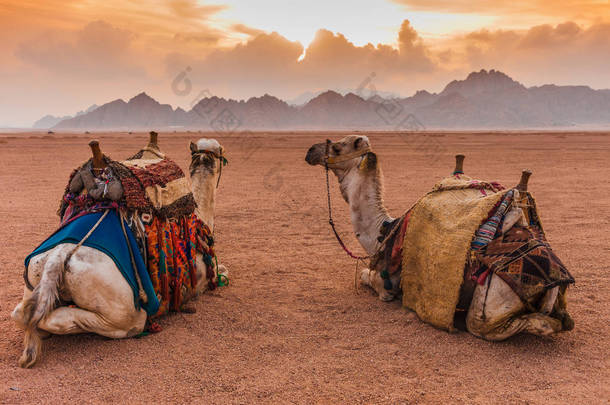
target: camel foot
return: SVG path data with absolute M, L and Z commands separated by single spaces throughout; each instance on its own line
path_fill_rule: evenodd
M 25 368 L 30 368 L 37 362 L 38 358 L 41 353 L 42 345 L 42 341 L 37 330 L 26 330 L 24 340 L 24 344 L 25 348 L 18 362 L 20 367 Z
M 395 299 L 395 295 L 389 292 L 385 291 L 379 294 L 379 299 L 384 302 L 389 302 L 394 300 Z

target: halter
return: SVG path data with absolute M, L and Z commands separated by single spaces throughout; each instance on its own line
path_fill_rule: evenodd
M 326 142 L 325 159 L 324 157 L 325 165 L 341 163 L 350 160 L 354 158 L 359 157 L 371 152 L 370 145 L 361 150 L 357 150 L 353 152 L 347 154 L 335 156 L 329 156 L 330 148 L 332 141 L 329 139 L 327 139 Z
M 219 176 L 218 176 L 216 188 L 218 188 L 222 174 L 222 167 L 228 164 L 228 160 L 224 156 L 222 153 L 218 154 L 216 152 L 208 150 L 200 150 L 191 152 L 192 160 L 191 164 L 193 164 L 198 160 L 200 156 L 205 154 L 210 155 L 215 159 L 218 159 L 219 163 Z

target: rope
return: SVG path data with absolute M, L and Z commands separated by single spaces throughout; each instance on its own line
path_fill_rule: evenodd
M 151 153 L 162 159 L 164 159 L 166 158 L 165 154 L 154 148 L 149 147 L 150 145 L 140 150 L 143 152 L 145 152 L 146 151 Z
M 379 247 L 374 254 L 365 256 L 358 256 L 351 252 L 342 240 L 336 229 L 336 227 L 332 215 L 332 210 L 329 175 L 329 150 L 331 141 L 327 139 L 325 157 L 324 161 L 325 169 L 326 182 L 328 211 L 329 223 L 334 234 L 338 242 L 342 248 L 348 255 L 350 257 L 358 261 L 363 261 L 374 256 L 383 249 L 386 243 L 398 228 L 401 221 L 396 221 L 396 223 L 380 244 Z M 360 153 L 356 156 L 350 156 L 350 159 L 359 156 L 361 156 L 369 150 L 368 148 L 364 153 Z
M 142 284 L 135 261 L 131 246 L 128 239 L 125 227 L 124 220 L 124 215 L 123 211 L 119 211 L 120 213 L 120 220 L 124 237 L 130 254 L 130 258 L 134 272 L 135 277 L 138 285 L 138 293 L 139 297 L 144 303 L 148 303 L 148 298 L 145 293 Z
M 352 258 L 358 260 L 365 260 L 370 258 L 372 256 L 358 256 L 354 254 L 350 251 L 342 240 L 337 231 L 332 217 L 332 210 L 330 190 L 329 173 L 328 160 L 329 142 L 328 140 L 326 146 L 325 169 L 326 177 L 327 197 L 328 209 L 329 223 L 336 238 L 338 242 L 345 252 Z
M 215 255 L 214 258 L 216 266 L 217 282 L 218 287 L 227 286 L 229 285 L 229 279 L 226 275 L 219 272 L 217 255 Z

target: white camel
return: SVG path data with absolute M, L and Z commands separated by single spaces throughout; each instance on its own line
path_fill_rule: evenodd
M 12 312 L 12 317 L 20 327 L 25 330 L 24 350 L 19 362 L 21 367 L 28 368 L 34 365 L 41 355 L 42 337 L 50 333 L 59 335 L 91 332 L 111 338 L 125 338 L 134 336 L 143 331 L 147 317 L 143 308 L 137 310 L 134 304 L 133 291 L 111 258 L 100 251 L 83 245 L 74 253 L 64 267 L 64 261 L 76 245 L 66 243 L 33 257 L 28 266 L 28 279 L 35 291 L 24 288 L 23 299 Z M 216 189 L 221 163 L 215 156 L 222 156 L 224 148 L 214 139 L 201 138 L 196 144 L 190 142 L 191 153 L 195 152 L 190 172 L 193 195 L 197 204 L 196 215 L 213 230 Z M 206 270 L 202 255 L 198 253 L 196 259 L 198 281 L 195 293 L 203 292 L 207 287 Z M 62 306 L 55 308 L 58 298 L 74 302 L 75 306 Z M 219 272 L 227 274 L 226 267 L 219 265 Z M 206 151 L 211 153 L 196 153 Z
M 306 161 L 311 165 L 324 165 L 325 159 L 329 158 L 328 168 L 337 176 L 342 196 L 349 206 L 353 229 L 359 242 L 368 255 L 372 255 L 378 250 L 380 243 L 377 238 L 381 235 L 382 223 L 393 220 L 383 204 L 383 176 L 375 154 L 370 150 L 371 146 L 367 136 L 350 135 L 337 142 L 315 144 L 308 151 Z M 488 340 L 502 340 L 521 332 L 539 335 L 547 335 L 573 328 L 573 322 L 565 310 L 565 296 L 558 293 L 559 287 L 551 288 L 543 298 L 539 311 L 535 313 L 527 313 L 525 306 L 516 293 L 499 277 L 492 277 L 491 282 L 484 285 L 477 285 L 466 318 L 466 328 L 470 333 Z M 361 282 L 376 291 L 382 301 L 390 301 L 400 294 L 400 271 L 391 278 L 393 289 L 389 291 L 384 288 L 384 281 L 378 271 L 365 268 L 360 273 Z M 554 310 L 560 313 L 561 320 L 548 315 Z M 513 224 L 520 218 L 509 213 Z

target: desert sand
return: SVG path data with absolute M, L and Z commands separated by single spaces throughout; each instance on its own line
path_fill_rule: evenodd
M 369 134 L 385 172 L 387 208 L 398 217 L 438 180 L 452 171 L 456 152 L 466 154 L 465 172 L 473 177 L 515 186 L 524 167 L 533 171 L 529 189 L 535 195 L 549 242 L 577 280 L 569 292 L 569 309 L 577 325 L 573 331 L 545 338 L 521 335 L 500 343 L 487 342 L 464 332 L 450 334 L 423 323 L 397 301 L 383 304 L 369 289 L 354 289 L 354 262 L 339 248 L 328 226 L 323 168 L 307 166 L 303 158 L 310 145 L 330 137 L 337 140 L 344 134 L 304 133 L 213 134 L 227 149 L 229 165 L 224 169 L 217 200 L 216 231 L 218 257 L 230 270 L 230 285 L 197 298 L 195 314 L 173 314 L 160 320 L 163 332 L 138 339 L 112 340 L 93 335 L 54 336 L 44 342 L 44 358 L 31 370 L 20 369 L 16 363 L 22 349 L 22 334 L 8 316 L 23 294 L 23 258 L 57 227 L 56 209 L 71 170 L 89 157 L 88 140 L 98 138 L 105 153 L 120 161 L 146 144 L 147 135 L 121 133 L 73 134 L 0 134 L 0 215 L 4 222 L 0 230 L 1 261 L 0 310 L 0 403 L 128 402 L 269 403 L 534 403 L 607 404 L 610 397 L 610 305 L 610 182 L 609 177 L 610 133 L 507 133 Z M 189 162 L 188 142 L 205 135 L 196 133 L 160 133 L 160 147 L 186 170 Z M 363 253 L 351 232 L 348 213 L 333 177 L 332 191 L 337 227 L 353 250 Z

